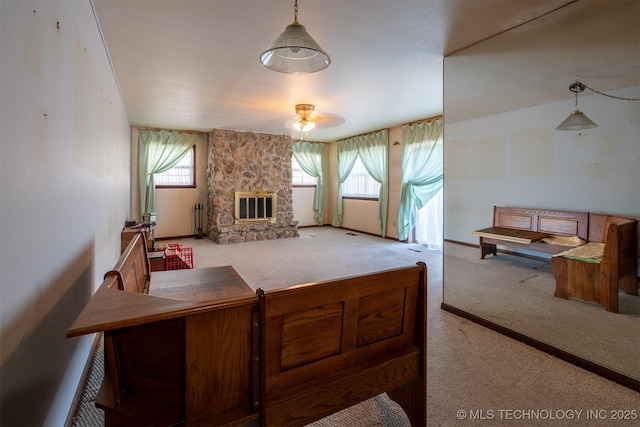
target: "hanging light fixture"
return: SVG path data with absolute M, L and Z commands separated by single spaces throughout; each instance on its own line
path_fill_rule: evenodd
M 599 125 L 596 124 L 583 113 L 580 110 L 578 106 L 578 93 L 583 92 L 585 88 L 597 94 L 616 99 L 630 101 L 640 101 L 640 98 L 630 98 L 611 95 L 598 91 L 590 87 L 578 80 L 576 76 L 575 82 L 569 86 L 569 90 L 575 94 L 575 106 L 573 111 L 561 124 L 556 127 L 557 130 L 578 130 L 595 128 Z
M 315 108 L 315 106 L 311 104 L 297 104 L 295 107 L 297 117 L 297 121 L 293 123 L 293 126 L 296 131 L 301 132 L 308 134 L 308 132 L 315 128 L 315 123 L 309 119 Z
M 577 78 L 575 82 L 569 86 L 569 90 L 575 94 L 575 107 L 569 116 L 555 128 L 558 130 L 578 130 L 595 128 L 599 125 L 596 124 L 590 119 L 579 109 L 578 102 L 578 93 L 584 92 L 585 85 L 579 82 Z
M 263 65 L 272 70 L 284 73 L 295 74 L 313 73 L 327 68 L 331 62 L 329 55 L 323 50 L 307 32 L 304 26 L 298 23 L 298 7 L 297 0 L 295 0 L 294 9 L 294 22 L 286 27 L 285 31 L 261 54 L 260 60 Z

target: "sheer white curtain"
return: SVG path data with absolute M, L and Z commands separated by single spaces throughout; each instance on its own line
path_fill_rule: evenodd
M 325 144 L 304 141 L 300 142 L 294 142 L 293 147 L 293 155 L 303 171 L 309 175 L 317 178 L 314 202 L 315 220 L 318 225 L 323 226 L 324 210 L 324 184 Z
M 415 233 L 414 235 L 416 243 L 422 244 L 434 249 L 441 249 L 443 246 L 443 191 L 442 189 L 437 193 L 420 209 L 416 209 Z
M 443 161 L 442 118 L 432 121 L 403 126 L 403 160 L 400 203 L 398 217 L 399 240 L 406 240 L 416 225 L 416 209 L 422 209 L 443 187 Z
M 149 130 L 140 130 L 139 135 L 139 169 L 140 203 L 141 213 L 156 211 L 155 204 L 155 191 L 154 174 L 164 172 L 172 168 L 188 153 L 199 138 L 199 134 L 178 132 L 179 131 Z

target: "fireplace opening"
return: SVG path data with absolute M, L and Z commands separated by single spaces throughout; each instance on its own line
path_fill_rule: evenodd
M 277 192 L 235 192 L 235 223 L 252 222 L 264 222 L 262 221 L 272 222 L 276 222 Z

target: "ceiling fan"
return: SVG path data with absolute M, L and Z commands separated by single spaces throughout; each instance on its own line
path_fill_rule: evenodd
M 304 103 L 302 104 L 296 104 L 295 109 L 296 115 L 294 116 L 292 125 L 293 131 L 299 139 L 304 139 L 316 126 L 321 127 L 329 127 L 338 125 L 344 123 L 344 119 L 338 116 L 327 114 L 320 114 L 315 110 L 315 106 L 312 104 Z

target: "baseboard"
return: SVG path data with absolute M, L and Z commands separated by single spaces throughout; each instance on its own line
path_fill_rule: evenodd
M 636 379 L 583 358 L 527 336 L 463 310 L 442 302 L 441 309 L 459 316 L 521 342 L 586 370 L 633 390 L 640 392 L 640 380 Z

